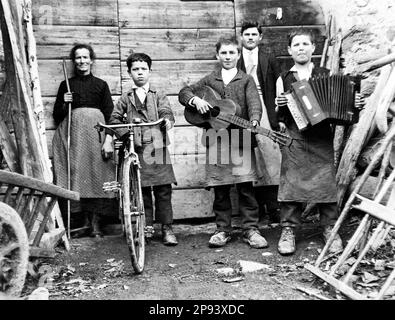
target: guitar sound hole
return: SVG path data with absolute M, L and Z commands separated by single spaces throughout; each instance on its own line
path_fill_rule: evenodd
M 211 111 L 211 115 L 214 117 L 217 117 L 218 116 L 220 112 L 220 108 L 218 106 L 214 106 Z

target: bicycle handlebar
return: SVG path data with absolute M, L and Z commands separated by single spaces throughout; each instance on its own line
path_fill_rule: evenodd
M 161 118 L 156 121 L 152 122 L 140 123 L 129 123 L 125 124 L 107 125 L 100 122 L 97 123 L 96 127 L 103 128 L 111 129 L 124 128 L 142 127 L 147 126 L 153 126 L 161 124 L 164 120 L 164 118 Z
M 101 132 L 105 128 L 111 130 L 119 140 L 120 136 L 119 135 L 114 129 L 121 128 L 128 128 L 129 130 L 135 127 L 153 126 L 161 124 L 164 120 L 164 118 L 161 118 L 157 120 L 158 121 L 143 123 L 129 123 L 125 124 L 107 125 L 100 122 L 96 123 L 98 124 L 93 127 L 98 130 L 99 138 L 99 142 L 102 143 L 100 131 Z

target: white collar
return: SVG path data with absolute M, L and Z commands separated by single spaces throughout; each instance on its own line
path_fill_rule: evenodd
M 228 70 L 223 68 L 221 70 L 222 79 L 225 85 L 227 85 L 236 75 L 238 71 L 239 70 L 235 67 L 233 68 Z
M 242 48 L 243 54 L 243 55 L 246 54 L 257 55 L 258 53 L 258 46 L 256 47 L 255 48 L 251 50 L 247 49 L 244 47 Z
M 303 77 L 303 73 L 302 76 L 299 71 L 300 71 L 296 65 L 296 63 L 290 70 L 290 71 L 295 72 L 297 72 L 299 76 L 300 78 L 301 76 L 301 80 L 302 79 L 306 77 Z M 311 74 L 314 67 L 314 63 L 312 62 L 311 61 L 308 67 L 308 77 L 311 77 Z
M 139 87 L 134 84 L 132 85 L 132 89 L 139 89 L 139 88 L 144 90 L 144 91 L 146 94 L 149 90 L 149 82 L 147 82 L 144 86 L 140 87 Z
M 229 74 L 237 74 L 237 67 L 233 67 L 235 68 L 229 69 L 222 68 L 221 71 L 222 73 Z
M 314 67 L 314 63 L 312 62 L 311 61 L 309 65 L 308 69 L 309 67 L 309 72 L 311 73 L 313 71 Z M 298 72 L 299 70 L 297 66 L 296 65 L 295 63 L 294 66 L 290 69 L 288 70 L 291 71 Z

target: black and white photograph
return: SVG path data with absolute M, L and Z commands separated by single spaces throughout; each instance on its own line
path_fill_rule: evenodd
M 395 300 L 395 50 L 395 0 L 54 0 L 0 0 L 0 300 L 107 301 L 129 301 L 143 319 L 202 318 L 214 317 L 246 319 L 265 306 L 263 301 L 316 301 Z

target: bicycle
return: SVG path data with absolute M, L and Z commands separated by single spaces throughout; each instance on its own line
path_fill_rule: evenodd
M 103 188 L 105 192 L 117 192 L 119 196 L 120 216 L 124 229 L 133 268 L 136 274 L 141 274 L 144 268 L 145 258 L 145 234 L 147 230 L 145 227 L 145 215 L 141 184 L 140 175 L 140 163 L 138 155 L 135 151 L 135 133 L 134 128 L 151 126 L 152 127 L 160 124 L 165 120 L 162 118 L 154 122 L 142 123 L 140 119 L 136 118 L 130 123 L 111 125 L 106 125 L 99 122 L 95 127 L 98 131 L 100 140 L 100 132 L 107 128 L 115 133 L 114 148 L 114 155 L 116 167 L 116 181 L 108 182 L 104 183 Z M 125 128 L 129 129 L 127 141 L 120 141 L 115 129 Z M 121 165 L 119 162 L 119 155 L 122 154 Z

